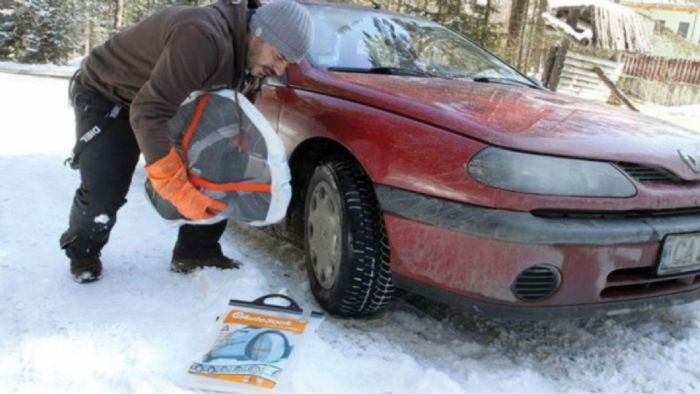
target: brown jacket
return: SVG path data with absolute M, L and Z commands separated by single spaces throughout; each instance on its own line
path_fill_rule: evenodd
M 193 91 L 208 88 L 239 88 L 245 73 L 247 18 L 247 8 L 245 0 L 235 4 L 230 0 L 219 0 L 215 5 L 200 8 L 172 7 L 154 14 L 133 27 L 116 35 L 106 42 L 93 50 L 83 63 L 81 69 L 81 81 L 84 85 L 97 91 L 112 101 L 130 109 L 130 119 L 138 144 L 148 164 L 156 161 L 167 154 L 170 148 L 167 123 L 173 116 L 184 99 Z

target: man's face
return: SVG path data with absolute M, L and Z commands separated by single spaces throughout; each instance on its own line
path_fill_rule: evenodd
M 256 77 L 265 77 L 273 75 L 281 75 L 290 63 L 287 59 L 272 46 L 265 41 L 253 34 L 250 34 L 247 58 L 247 68 L 252 75 Z

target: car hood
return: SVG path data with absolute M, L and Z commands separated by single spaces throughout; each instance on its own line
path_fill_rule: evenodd
M 328 86 L 330 94 L 394 112 L 495 145 L 519 150 L 564 156 L 633 163 L 666 168 L 685 180 L 699 180 L 700 176 L 680 157 L 690 155 L 700 162 L 700 133 L 695 132 L 630 110 L 617 108 L 551 92 L 526 87 L 429 78 L 343 73 L 327 73 L 326 83 L 337 86 Z

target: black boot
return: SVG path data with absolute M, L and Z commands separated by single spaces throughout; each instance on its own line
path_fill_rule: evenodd
M 219 241 L 226 227 L 227 223 L 225 220 L 220 222 L 208 225 L 184 225 L 179 228 L 178 238 L 173 251 L 173 257 L 171 261 L 171 270 L 180 273 L 188 273 L 197 268 L 210 267 L 225 269 L 239 268 L 240 263 L 223 255 Z
M 100 279 L 102 271 L 102 264 L 99 257 L 83 257 L 81 258 L 71 258 L 70 265 L 70 271 L 74 281 L 80 284 L 90 283 Z
M 198 268 L 210 267 L 214 267 L 222 269 L 238 269 L 242 263 L 222 255 L 205 258 L 186 258 L 178 257 L 174 255 L 171 261 L 170 269 L 174 272 L 181 273 L 188 273 Z

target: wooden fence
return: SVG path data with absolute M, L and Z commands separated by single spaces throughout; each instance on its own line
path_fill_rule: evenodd
M 622 64 L 617 62 L 600 59 L 569 51 L 566 55 L 558 83 L 555 91 L 581 98 L 606 102 L 611 94 L 610 90 L 600 78 L 596 74 L 593 70 L 597 67 L 601 69 L 607 77 L 614 84 L 618 81 L 622 70 Z
M 623 55 L 622 61 L 624 65 L 622 73 L 623 75 L 647 80 L 685 83 L 695 85 L 700 85 L 700 61 L 696 61 L 684 59 L 672 59 L 660 57 Z

